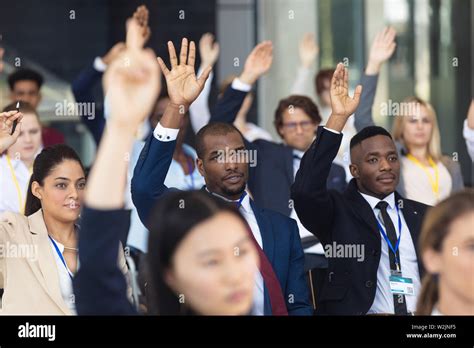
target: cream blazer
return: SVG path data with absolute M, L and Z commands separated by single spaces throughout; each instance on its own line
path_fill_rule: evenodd
M 57 265 L 51 247 L 46 226 L 43 218 L 42 209 L 27 217 L 18 213 L 5 212 L 0 217 L 0 286 L 4 291 L 1 303 L 0 314 L 7 315 L 72 315 L 61 294 Z M 128 271 L 122 246 L 120 247 L 118 264 L 129 284 Z M 130 296 L 130 286 L 128 292 Z

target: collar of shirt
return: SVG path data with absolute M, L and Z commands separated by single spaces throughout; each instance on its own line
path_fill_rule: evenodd
M 240 208 L 243 209 L 244 212 L 248 213 L 252 211 L 252 208 L 251 208 L 249 195 L 247 191 L 244 191 L 247 193 L 241 203 L 241 204 Z M 236 203 L 236 204 L 240 201 L 238 200 L 232 200 L 225 197 L 219 194 L 209 191 L 207 187 L 205 187 L 205 190 L 209 193 L 222 199 L 230 203 Z
M 298 149 L 293 149 L 293 156 L 299 158 L 297 159 L 301 160 L 305 152 L 304 151 L 296 150 Z
M 363 193 L 359 191 L 359 192 L 362 196 L 369 204 L 370 205 L 372 210 L 377 209 L 376 206 L 381 200 L 377 198 Z M 390 209 L 395 209 L 395 196 L 393 191 L 390 195 L 386 196 L 383 200 L 389 204 Z

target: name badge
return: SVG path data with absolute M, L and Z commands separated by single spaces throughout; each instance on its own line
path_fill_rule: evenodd
M 399 294 L 413 296 L 414 294 L 414 287 L 413 280 L 410 278 L 403 277 L 400 272 L 395 271 L 391 271 L 392 275 L 389 278 L 391 292 L 394 294 Z

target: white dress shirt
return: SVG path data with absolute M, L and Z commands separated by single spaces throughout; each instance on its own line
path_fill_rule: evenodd
M 260 230 L 255 216 L 250 204 L 250 199 L 248 193 L 243 200 L 239 209 L 239 210 L 244 217 L 248 224 L 259 246 L 263 249 L 263 242 Z M 264 315 L 264 282 L 263 277 L 260 272 L 257 272 L 256 277 L 256 284 L 254 292 L 254 303 L 252 313 L 254 315 Z
M 50 239 L 50 243 L 57 267 L 60 287 L 62 297 L 68 308 L 70 309 L 71 313 L 76 314 L 75 299 L 73 289 L 71 276 L 73 276 L 73 274 L 68 267 L 64 265 L 56 250 L 52 241 Z M 62 255 L 64 252 L 64 245 L 59 242 L 55 240 L 54 241 Z
M 8 164 L 7 155 L 0 156 L 0 213 L 7 211 L 18 213 L 23 213 L 26 201 L 26 195 L 31 174 L 30 171 L 24 163 L 20 160 L 9 157 L 11 166 Z M 14 178 L 17 180 L 18 188 L 16 184 Z
M 401 209 L 399 211 L 402 225 L 401 236 L 399 247 L 399 251 L 402 276 L 413 280 L 414 288 L 414 296 L 405 295 L 408 312 L 415 312 L 416 308 L 417 297 L 420 291 L 420 279 L 416 252 L 411 235 Z M 377 273 L 377 287 L 374 302 L 367 314 L 380 313 L 394 313 L 394 304 L 393 295 L 390 289 L 389 278 L 391 274 L 390 269 L 389 248 L 381 233 L 381 255 Z M 382 200 L 388 202 L 387 212 L 391 219 L 397 234 L 397 238 L 400 238 L 400 232 L 398 229 L 398 217 L 395 199 L 395 194 L 393 192 Z M 380 201 L 378 198 L 359 192 L 362 196 L 369 204 L 374 213 L 376 219 L 383 225 L 380 217 L 379 219 L 380 211 L 376 206 Z

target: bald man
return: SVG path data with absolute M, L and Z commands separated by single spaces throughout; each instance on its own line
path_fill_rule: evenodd
M 348 73 L 340 63 L 335 71 L 331 84 L 331 101 L 332 113 L 325 127 L 319 127 L 316 139 L 303 157 L 292 191 L 296 211 L 301 221 L 323 244 L 328 262 L 328 269 L 320 270 L 316 277 L 316 314 L 337 315 L 354 315 L 377 314 L 406 315 L 413 314 L 420 289 L 420 278 L 423 272 L 417 248 L 420 229 L 427 206 L 401 197 L 395 190 L 399 179 L 400 169 L 395 145 L 389 133 L 383 128 L 374 126 L 365 128 L 353 137 L 350 144 L 351 154 L 350 170 L 353 178 L 343 194 L 326 189 L 326 181 L 331 164 L 338 152 L 342 137 L 341 132 L 349 117 L 357 108 L 362 87 L 356 87 L 354 98 L 348 97 Z

